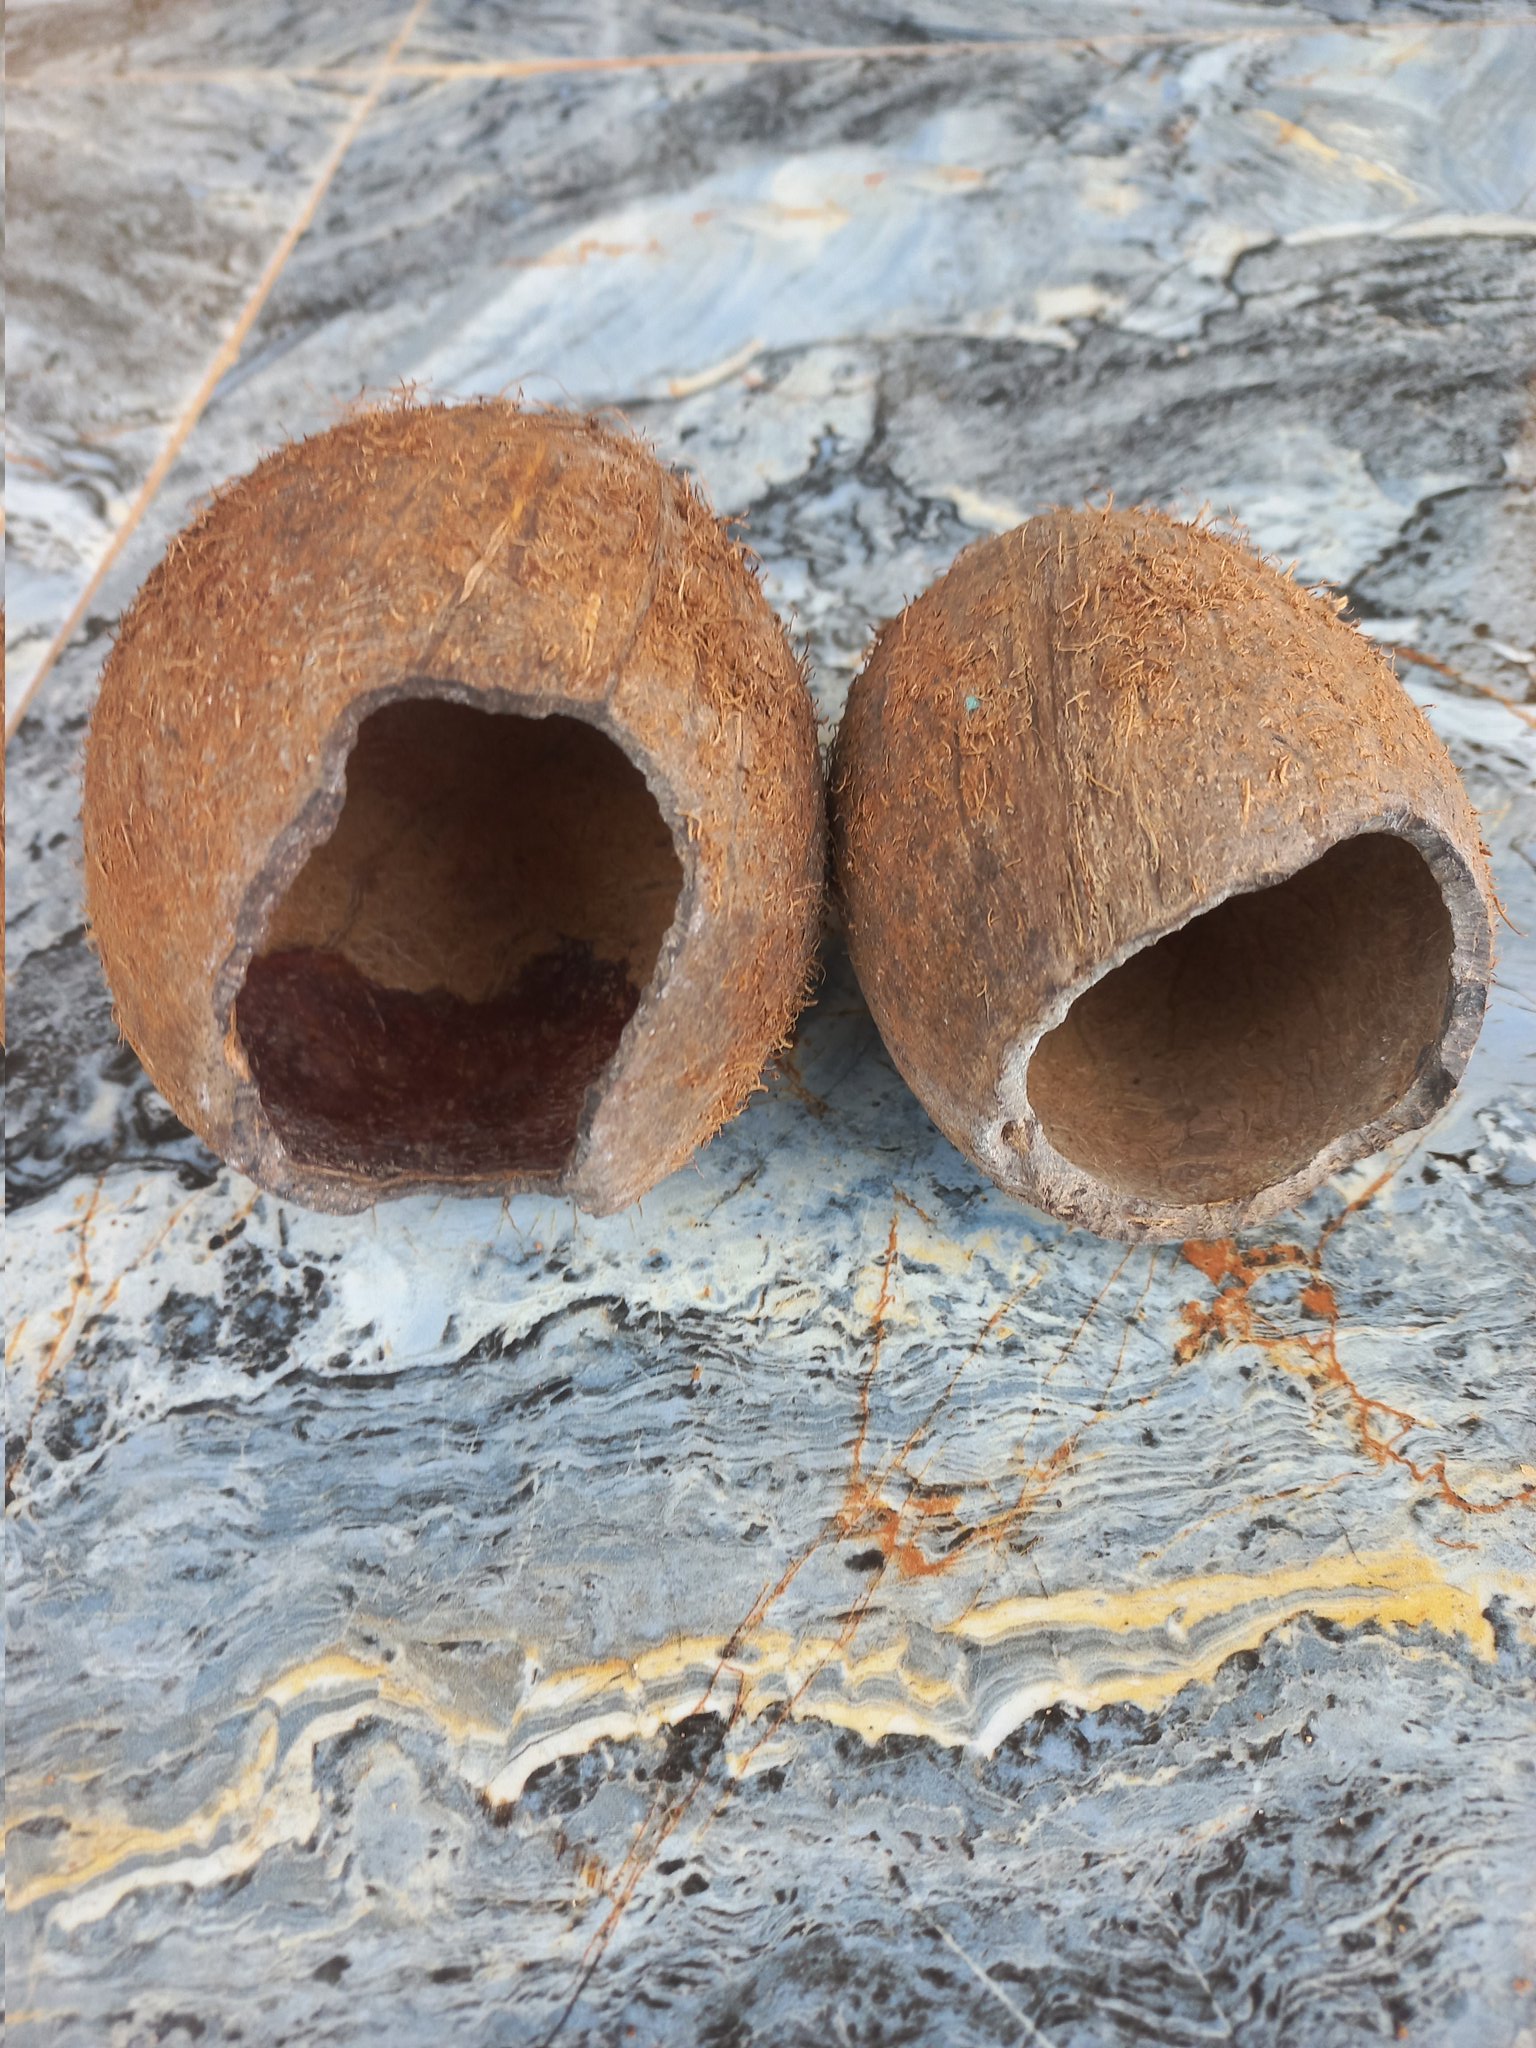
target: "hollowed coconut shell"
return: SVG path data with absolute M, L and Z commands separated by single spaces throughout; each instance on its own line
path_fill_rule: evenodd
M 89 913 L 124 1031 L 173 1108 L 212 1148 L 266 1187 L 316 1207 L 342 1211 L 425 1187 L 559 1190 L 599 1214 L 625 1205 L 681 1163 L 740 1107 L 802 1003 L 819 922 L 824 814 L 813 713 L 800 669 L 745 557 L 686 484 L 627 433 L 583 417 L 484 403 L 367 413 L 273 456 L 214 502 L 172 546 L 128 613 L 106 670 L 86 752 L 85 835 Z
M 833 759 L 834 857 L 854 967 L 892 1057 L 944 1133 L 1006 1191 L 1111 1237 L 1170 1239 L 1224 1234 L 1295 1203 L 1328 1174 L 1435 1114 L 1462 1073 L 1479 1029 L 1492 967 L 1491 883 L 1475 817 L 1449 759 L 1378 650 L 1340 620 L 1335 604 L 1287 580 L 1236 540 L 1147 511 L 1055 512 L 967 550 L 944 577 L 882 631 L 851 694 Z

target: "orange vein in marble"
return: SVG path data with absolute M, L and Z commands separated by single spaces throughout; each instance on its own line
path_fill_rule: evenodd
M 871 1347 L 868 1363 L 860 1382 L 858 1424 L 852 1455 L 852 1485 L 861 1471 L 870 1418 L 870 1400 L 872 1384 L 879 1366 L 884 1336 L 885 1319 L 890 1305 L 891 1289 L 898 1253 L 898 1228 L 899 1210 L 893 1207 L 889 1228 L 880 1287 L 871 1317 L 870 1330 Z
M 1323 23 L 1234 23 L 1211 28 L 1112 30 L 1090 35 L 1027 36 L 683 52 L 651 51 L 605 57 L 531 56 L 496 59 L 406 59 L 394 67 L 396 77 L 438 82 L 533 78 L 545 75 L 622 73 L 647 70 L 887 60 L 932 60 L 955 56 L 1027 54 L 1051 49 L 1094 53 L 1100 50 L 1286 41 L 1326 33 L 1351 34 L 1365 27 L 1374 37 L 1411 36 L 1416 40 L 1429 36 L 1532 28 L 1529 16 L 1334 25 Z M 359 66 L 273 66 L 125 68 L 91 77 L 91 88 L 201 84 L 339 83 L 366 82 L 373 73 Z M 10 91 L 44 91 L 50 83 L 22 77 L 8 81 Z
M 1187 1364 L 1210 1344 L 1250 1344 L 1321 1391 L 1337 1390 L 1346 1397 L 1352 1427 L 1363 1452 L 1377 1467 L 1399 1467 L 1421 1485 L 1432 1485 L 1441 1501 L 1465 1514 L 1483 1516 L 1536 1505 L 1536 1480 L 1525 1480 L 1493 1501 L 1473 1501 L 1450 1480 L 1445 1452 L 1427 1462 L 1416 1460 L 1402 1446 L 1413 1432 L 1435 1427 L 1411 1412 L 1363 1391 L 1344 1364 L 1338 1346 L 1341 1313 L 1334 1288 L 1320 1270 L 1327 1244 L 1348 1217 L 1367 1205 L 1397 1169 L 1384 1172 L 1324 1226 L 1310 1252 L 1294 1242 L 1240 1250 L 1232 1239 L 1187 1241 L 1183 1247 L 1184 1259 L 1211 1280 L 1216 1290 L 1208 1306 L 1192 1301 L 1184 1306 L 1185 1334 L 1174 1347 L 1177 1361 Z M 1318 1331 L 1284 1328 L 1273 1313 L 1252 1303 L 1251 1288 L 1264 1274 L 1294 1270 L 1305 1276 L 1296 1294 L 1296 1308 L 1324 1326 Z
M 1431 669 L 1456 683 L 1500 704 L 1514 715 L 1532 726 L 1536 726 L 1536 712 L 1492 687 L 1467 677 L 1437 658 L 1404 643 L 1380 642 L 1383 651 L 1396 655 L 1416 665 Z
M 903 1578 L 935 1577 L 952 1570 L 981 1541 L 998 1547 L 1025 1523 L 1051 1484 L 1069 1464 L 1084 1431 L 1103 1417 L 1105 1400 L 1119 1373 L 1130 1329 L 1128 1324 L 1115 1365 L 1093 1414 L 1043 1456 L 1032 1461 L 1022 1472 L 1016 1497 L 1008 1505 L 976 1521 L 961 1521 L 959 1491 L 928 1488 L 910 1469 L 910 1457 L 948 1406 L 958 1381 L 1015 1302 L 1035 1280 L 1016 1290 L 989 1318 L 977 1340 L 924 1417 L 897 1452 L 871 1480 L 863 1480 L 856 1457 L 841 1514 L 841 1533 L 848 1538 L 867 1537 L 882 1554 L 882 1566 L 893 1563 Z M 1041 1383 L 1047 1385 L 1080 1340 L 1131 1256 L 1128 1248 L 1059 1351 Z M 930 1524 L 945 1538 L 944 1547 L 935 1555 L 919 1539 Z M 899 1504 L 884 1499 L 885 1489 L 899 1476 L 909 1483 Z M 918 1525 L 908 1530 L 909 1515 Z

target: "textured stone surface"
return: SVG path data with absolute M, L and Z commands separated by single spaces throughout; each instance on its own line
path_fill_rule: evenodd
M 384 0 L 384 4 L 303 5 L 300 0 L 245 0 L 237 7 L 221 6 L 214 0 L 13 0 L 6 13 L 7 75 L 24 86 L 79 81 L 83 76 L 112 77 L 240 70 L 341 70 L 376 63 L 409 12 L 409 0 Z
M 1530 1844 L 1536 1832 L 1536 1219 L 1536 866 L 1531 557 L 1536 29 L 1428 21 L 1337 33 L 1265 8 L 1260 32 L 1204 40 L 526 78 L 399 77 L 361 130 L 255 326 L 9 753 L 8 2014 L 18 2042 L 572 2040 L 760 2042 L 1530 2042 L 1536 2019 Z M 597 1224 L 543 1204 L 406 1203 L 345 1224 L 260 1198 L 180 1131 L 123 1046 L 80 925 L 76 758 L 111 620 L 199 494 L 355 396 L 400 381 L 619 404 L 749 526 L 770 593 L 808 637 L 820 710 L 834 717 L 872 623 L 937 574 L 968 538 L 1087 491 L 1233 509 L 1266 545 L 1343 584 L 1455 754 L 1481 809 L 1510 923 L 1484 1040 L 1446 1117 L 1245 1246 L 1126 1253 L 1010 1204 L 941 1141 L 888 1065 L 837 946 L 797 1046 L 749 1112 L 634 1212 Z M 527 12 L 546 54 L 677 40 L 660 16 Z M 420 26 L 422 64 L 515 56 L 507 30 L 442 4 Z M 113 287 L 96 314 L 131 355 L 143 300 Z M 911 24 L 861 18 L 816 41 L 915 40 Z M 752 47 L 801 33 L 781 9 Z
M 12 302 L 7 329 L 7 700 L 14 710 L 196 390 L 217 343 L 231 330 L 277 239 L 298 211 L 317 167 L 358 97 L 355 85 L 226 84 L 37 82 L 24 75 L 7 106 L 12 183 L 5 266 Z

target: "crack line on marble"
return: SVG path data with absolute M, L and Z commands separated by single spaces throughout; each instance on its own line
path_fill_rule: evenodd
M 1027 2040 L 1036 2048 L 1054 2048 L 1052 2041 L 1036 2024 L 1030 2016 L 992 1975 L 930 1914 L 923 1914 L 921 1919 L 944 1945 L 948 1947 L 991 1996 L 998 2001 L 1022 2029 Z
M 1014 1500 L 973 1522 L 959 1522 L 959 1493 L 926 1498 L 924 1477 L 935 1453 L 913 1474 L 907 1460 L 946 1409 L 960 1376 L 980 1352 L 981 1345 L 1033 1283 L 1017 1289 L 992 1315 L 979 1338 L 927 1415 L 880 1477 L 871 1504 L 877 1519 L 868 1527 L 868 1516 L 851 1534 L 870 1534 L 879 1545 L 889 1541 L 887 1563 L 895 1562 L 902 1577 L 937 1576 L 952 1569 L 976 1543 L 987 1541 L 996 1553 L 1029 1520 L 1051 1482 L 1072 1466 L 1083 1436 L 1105 1417 L 1108 1397 L 1120 1375 L 1132 1327 L 1147 1297 L 1158 1254 L 1154 1247 L 1138 1302 L 1125 1321 L 1115 1364 L 1091 1411 L 1048 1452 L 1023 1467 Z M 957 1524 L 955 1535 L 937 1558 L 928 1556 L 914 1534 L 901 1541 L 902 1523 L 910 1510 L 922 1519 L 932 1515 L 946 1516 Z M 1038 1384 L 1042 1392 L 1072 1352 L 1127 1265 L 1134 1249 L 1129 1246 Z M 898 1474 L 911 1482 L 908 1493 L 897 1508 L 886 1506 L 878 1497 L 887 1479 Z M 1040 1410 L 1036 1409 L 1012 1457 L 1021 1461 Z M 992 1482 L 995 1497 L 1002 1490 Z
M 1217 1522 L 1286 1501 L 1313 1500 L 1346 1484 L 1359 1475 L 1351 1466 L 1323 1480 L 1280 1488 L 1273 1492 L 1249 1495 L 1184 1525 L 1169 1539 L 1140 1554 L 1139 1562 L 1144 1565 L 1163 1558 L 1194 1536 Z M 1449 1542 L 1438 1536 L 1433 1539 L 1449 1548 L 1478 1552 L 1482 1548 L 1479 1544 Z
M 50 643 L 13 712 L 7 706 L 6 739 L 13 737 L 87 614 L 89 608 L 177 460 L 225 375 L 237 362 L 250 333 L 300 239 L 310 227 L 347 154 L 384 95 L 401 54 L 432 1 L 414 0 L 378 66 L 371 73 L 371 83 L 344 123 L 315 176 L 296 215 L 274 249 L 228 334 L 213 356 L 191 398 L 176 419 L 167 438 L 119 525 L 115 528 L 78 598 Z
M 707 1753 L 684 1796 L 674 1801 L 659 1793 L 633 1839 L 614 1881 L 610 1910 L 587 1944 L 569 1994 L 539 2047 L 551 2048 L 599 1967 L 637 1887 L 664 1844 L 684 1818 L 702 1788 L 715 1759 L 741 1717 L 746 1701 L 746 1674 L 737 1667 L 735 1697 L 717 1743 Z M 860 1472 L 870 1417 L 870 1385 L 878 1367 L 899 1246 L 899 1204 L 893 1204 L 879 1290 L 870 1320 L 871 1354 L 860 1380 L 858 1425 L 853 1447 L 851 1488 Z M 706 1711 L 729 1660 L 759 1629 L 763 1620 L 805 1563 L 829 1537 L 841 1534 L 841 1511 L 827 1520 L 781 1575 L 771 1591 L 760 1591 L 747 1617 L 729 1636 L 695 1713 Z M 841 1641 L 846 1648 L 884 1573 L 884 1561 L 856 1600 Z M 814 1667 L 771 1726 L 768 1737 L 778 1729 L 826 1662 L 822 1659 Z
M 68 1276 L 68 1300 L 55 1312 L 57 1327 L 51 1346 L 37 1369 L 32 1403 L 19 1446 L 13 1446 L 9 1439 L 4 1479 L 8 1504 L 17 1475 L 32 1441 L 38 1413 L 66 1352 L 67 1342 L 77 1331 L 81 1301 L 93 1287 L 89 1251 L 91 1232 L 100 1203 L 106 1176 L 98 1174 L 77 1225 L 69 1226 L 77 1241 L 77 1254 Z M 15 1354 L 7 1346 L 7 1367 Z
M 1509 31 L 1536 27 L 1530 16 L 1502 16 L 1470 21 L 1377 20 L 1358 22 L 1231 23 L 1204 28 L 1156 30 L 1110 30 L 1097 34 L 960 39 L 709 51 L 646 51 L 595 57 L 550 55 L 499 59 L 404 59 L 393 66 L 393 77 L 444 82 L 623 73 L 648 70 L 937 59 L 947 57 L 1052 51 L 1134 49 L 1289 41 L 1333 35 L 1362 39 L 1382 36 Z M 368 84 L 376 74 L 368 66 L 250 66 L 214 67 L 129 67 L 70 80 L 28 75 L 8 80 L 8 90 L 36 94 L 119 86 L 190 85 L 251 85 L 279 81 L 300 84 Z

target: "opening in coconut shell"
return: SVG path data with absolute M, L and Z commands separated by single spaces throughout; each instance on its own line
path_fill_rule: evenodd
M 333 829 L 310 853 L 275 907 L 235 1004 L 235 1028 L 266 1114 L 289 1155 L 302 1166 L 390 1178 L 410 1172 L 488 1177 L 558 1175 L 573 1153 L 586 1094 L 610 1061 L 652 975 L 682 892 L 683 866 L 662 812 L 640 769 L 598 728 L 566 715 L 538 718 L 430 699 L 396 701 L 363 719 L 346 763 L 346 797 Z
M 1231 897 L 1113 968 L 1074 1001 L 1063 1022 L 1042 1038 L 1028 1067 L 1027 1088 L 1044 1136 L 1062 1157 L 1134 1195 L 1181 1203 L 1228 1201 L 1296 1174 L 1335 1137 L 1378 1120 L 1406 1095 L 1444 1032 L 1451 992 L 1452 933 L 1449 915 L 1429 867 L 1414 846 L 1386 834 L 1367 834 L 1337 847 L 1280 884 Z

